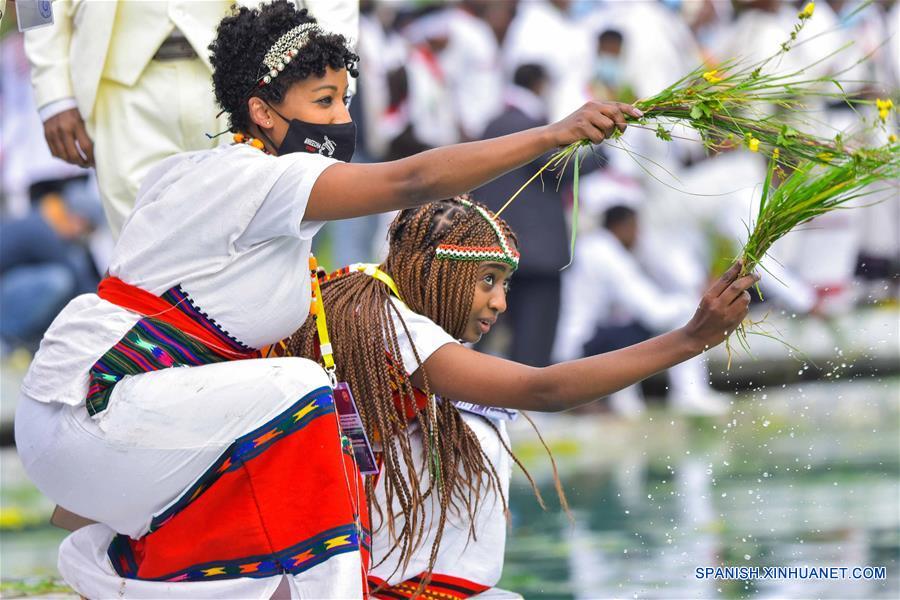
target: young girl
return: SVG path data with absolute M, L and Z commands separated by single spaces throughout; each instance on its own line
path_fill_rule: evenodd
M 504 423 L 517 410 L 562 411 L 606 395 L 696 355 L 723 340 L 746 316 L 749 298 L 745 291 L 756 277 L 737 278 L 737 264 L 709 288 L 692 320 L 680 329 L 623 350 L 537 369 L 477 352 L 459 343 L 479 341 L 506 309 L 506 293 L 519 259 L 516 238 L 505 223 L 480 205 L 462 197 L 400 212 L 389 231 L 390 254 L 382 265 L 354 265 L 327 277 L 320 288 L 332 340 L 338 380 L 349 382 L 369 438 L 380 450 L 381 473 L 366 482 L 373 532 L 370 586 L 386 598 L 407 597 L 418 591 L 428 597 L 464 597 L 486 590 L 498 581 L 502 568 L 506 521 L 504 517 L 511 457 Z M 318 359 L 320 339 L 313 317 L 290 339 L 289 348 L 295 354 Z

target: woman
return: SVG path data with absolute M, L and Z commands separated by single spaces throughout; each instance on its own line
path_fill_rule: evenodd
M 87 597 L 270 597 L 282 581 L 292 594 L 307 597 L 362 597 L 369 535 L 358 475 L 341 445 L 328 377 L 315 363 L 297 358 L 265 359 L 267 346 L 291 334 L 304 321 L 311 291 L 304 260 L 323 221 L 405 208 L 463 192 L 555 148 L 586 137 L 598 143 L 625 125 L 623 111 L 637 115 L 635 108 L 592 102 L 561 122 L 493 140 L 439 149 L 399 161 L 364 165 L 348 164 L 356 136 L 346 108 L 348 73 L 355 76 L 357 58 L 342 37 L 320 30 L 308 15 L 283 1 L 252 10 L 243 7 L 221 23 L 211 50 L 215 96 L 229 117 L 236 145 L 170 157 L 149 172 L 97 293 L 74 298 L 51 325 L 24 381 L 16 419 L 16 438 L 22 463 L 37 486 L 60 506 L 99 523 L 75 532 L 61 546 L 59 568 L 67 582 Z
M 356 265 L 329 276 L 322 284 L 322 298 L 339 379 L 350 383 L 369 439 L 379 443 L 381 471 L 366 484 L 372 517 L 372 568 L 368 577 L 375 597 L 396 598 L 422 593 L 424 598 L 467 597 L 496 585 L 502 570 L 506 520 L 503 516 L 511 462 L 504 422 L 519 409 L 553 411 L 571 408 L 611 393 L 694 356 L 720 341 L 745 318 L 750 297 L 745 291 L 756 279 L 753 275 L 737 279 L 737 264 L 708 290 L 693 319 L 682 328 L 626 349 L 539 369 L 479 353 L 458 343 L 478 341 L 506 309 L 506 293 L 519 258 L 516 239 L 504 221 L 464 197 L 402 211 L 391 226 L 389 255 L 382 265 Z M 289 340 L 289 351 L 316 359 L 320 356 L 319 312 Z

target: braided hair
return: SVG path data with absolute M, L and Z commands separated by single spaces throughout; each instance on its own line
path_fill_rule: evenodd
M 452 401 L 428 402 L 412 421 L 421 430 L 425 465 L 433 465 L 432 471 L 419 471 L 410 438 L 415 429 L 399 407 L 416 407 L 413 385 L 402 364 L 395 321 L 409 334 L 385 284 L 362 272 L 344 270 L 322 281 L 322 297 L 328 315 L 338 378 L 349 383 L 369 437 L 382 443 L 382 475 L 385 479 L 385 505 L 373 505 L 375 481 L 369 477 L 366 484 L 370 513 L 377 512 L 401 558 L 397 566 L 405 568 L 420 544 L 427 524 L 426 501 L 434 493 L 440 507 L 435 538 L 422 586 L 426 585 L 436 558 L 449 510 L 467 514 L 470 524 L 470 536 L 474 537 L 474 518 L 484 493 L 493 490 L 500 496 L 505 511 L 507 506 L 498 475 L 473 431 L 467 425 Z M 436 255 L 437 246 L 449 244 L 461 246 L 497 246 L 497 231 L 477 211 L 487 209 L 463 196 L 404 210 L 394 220 L 389 231 L 389 255 L 380 268 L 393 278 L 405 303 L 413 311 L 428 317 L 457 339 L 463 335 L 474 297 L 479 262 L 443 259 Z M 317 358 L 316 324 L 312 316 L 289 340 L 288 349 L 292 354 Z M 502 445 L 529 479 L 542 508 L 544 504 L 534 482 L 498 432 Z M 517 240 L 505 221 L 494 219 L 505 237 L 515 246 Z M 426 396 L 431 396 L 427 374 L 417 353 Z M 395 500 L 403 517 L 401 528 L 396 527 Z
M 219 24 L 216 37 L 209 47 L 211 63 L 213 67 L 213 87 L 218 104 L 230 115 L 229 129 L 234 132 L 247 131 L 251 122 L 247 102 L 250 97 L 256 96 L 271 104 L 280 104 L 291 85 L 314 75 L 323 77 L 328 67 L 337 70 L 346 68 L 351 76 L 358 77 L 357 64 L 360 58 L 348 47 L 348 42 L 343 35 L 314 30 L 298 54 L 277 76 L 264 86 L 257 85 L 267 70 L 263 63 L 265 55 L 283 34 L 299 25 L 317 22 L 305 8 L 298 10 L 291 2 L 277 0 L 258 8 L 236 7 Z

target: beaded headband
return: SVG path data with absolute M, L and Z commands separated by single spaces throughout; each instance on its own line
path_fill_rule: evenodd
M 266 54 L 262 61 L 268 72 L 258 80 L 258 85 L 261 87 L 271 82 L 285 67 L 299 52 L 308 42 L 312 33 L 316 32 L 323 33 L 316 23 L 304 23 L 289 30 L 276 41 Z
M 520 256 L 519 252 L 513 250 L 496 219 L 483 208 L 460 198 L 461 203 L 467 207 L 474 208 L 483 219 L 488 222 L 495 233 L 500 245 L 488 247 L 464 246 L 449 244 L 440 244 L 436 250 L 436 258 L 451 260 L 479 262 L 493 260 L 510 265 L 513 269 L 517 269 Z

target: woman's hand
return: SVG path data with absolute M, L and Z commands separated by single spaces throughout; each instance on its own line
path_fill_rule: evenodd
M 741 323 L 748 313 L 750 295 L 747 290 L 758 281 L 759 276 L 755 274 L 739 277 L 741 263 L 737 262 L 715 282 L 710 287 L 704 294 L 694 315 L 683 330 L 696 345 L 696 350 L 701 351 L 721 343 Z
M 638 119 L 644 114 L 639 110 L 631 105 L 615 102 L 590 101 L 572 114 L 557 122 L 546 126 L 555 146 L 562 147 L 587 138 L 593 143 L 599 143 L 612 136 L 616 129 L 623 132 L 626 127 L 626 114 Z

